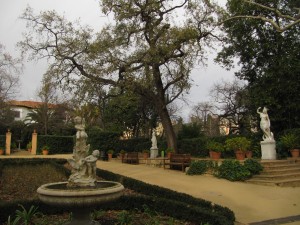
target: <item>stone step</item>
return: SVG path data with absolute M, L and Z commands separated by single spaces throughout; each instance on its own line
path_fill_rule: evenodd
M 300 173 L 300 167 L 289 167 L 287 168 L 275 168 L 271 170 L 265 169 L 262 173 L 261 171 L 260 175 L 280 175 L 292 173 Z
M 264 166 L 263 165 L 264 171 L 276 171 L 281 170 L 292 169 L 296 169 L 300 168 L 300 165 L 296 164 L 291 164 L 289 165 L 284 165 L 268 166 Z
M 298 172 L 294 173 L 280 174 L 278 174 L 267 175 L 261 174 L 253 176 L 253 178 L 257 178 L 261 180 L 269 180 L 273 181 L 273 180 L 290 179 L 297 179 L 299 178 L 300 180 L 300 173 L 296 173 Z
M 294 179 L 289 179 L 275 180 L 262 180 L 258 178 L 252 178 L 252 179 L 245 181 L 248 183 L 261 185 L 272 186 L 289 187 L 300 187 L 300 178 Z
M 260 163 L 265 167 L 274 167 L 278 166 L 291 165 L 300 165 L 300 162 L 299 161 L 291 160 L 278 160 L 276 161 L 261 161 Z
M 300 187 L 300 162 L 297 158 L 297 160 L 293 159 L 290 159 L 286 160 L 281 160 L 261 161 L 261 163 L 264 168 L 262 172 L 258 175 L 252 176 L 254 177 L 250 179 L 246 182 L 256 184 L 273 186 L 292 187 Z

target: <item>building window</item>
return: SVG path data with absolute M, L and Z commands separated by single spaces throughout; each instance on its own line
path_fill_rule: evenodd
M 12 113 L 13 111 L 13 115 L 15 119 L 20 119 L 21 117 L 21 113 L 22 112 L 13 110 Z

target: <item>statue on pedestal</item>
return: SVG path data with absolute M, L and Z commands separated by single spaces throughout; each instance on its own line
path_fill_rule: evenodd
M 261 112 L 260 111 L 261 107 L 260 106 L 257 110 L 257 112 L 260 116 L 261 119 L 260 124 L 260 128 L 262 129 L 263 133 L 263 140 L 274 140 L 274 138 L 273 134 L 270 129 L 270 122 L 269 117 L 267 112 L 268 110 L 265 106 Z
M 92 155 L 88 155 L 90 147 L 91 146 L 86 144 L 87 138 L 87 134 L 85 131 L 85 127 L 84 120 L 80 117 L 75 117 L 74 121 L 75 123 L 75 128 L 77 129 L 76 136 L 76 142 L 73 151 L 73 158 L 68 160 L 72 168 L 71 175 L 68 181 L 68 187 L 82 187 L 95 186 L 96 180 L 96 162 L 100 154 L 99 150 L 94 150 Z
M 152 134 L 151 143 L 152 141 L 152 146 L 150 150 L 150 158 L 157 158 L 158 156 L 158 151 L 157 142 L 155 129 L 153 129 Z
M 260 106 L 257 110 L 257 112 L 260 116 L 261 119 L 260 124 L 260 128 L 262 129 L 263 133 L 263 141 L 260 142 L 261 146 L 261 149 L 262 159 L 273 160 L 277 159 L 276 158 L 276 143 L 274 139 L 273 133 L 271 131 L 270 126 L 270 122 L 269 117 L 267 112 L 268 110 L 265 106 L 262 111 L 260 111 L 261 107 Z

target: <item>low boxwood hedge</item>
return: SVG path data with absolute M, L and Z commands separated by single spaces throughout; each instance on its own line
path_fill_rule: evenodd
M 116 174 L 105 170 L 97 169 L 97 175 L 107 180 L 116 181 L 122 183 L 127 188 L 142 194 L 131 196 L 125 195 L 115 202 L 107 203 L 95 207 L 104 210 L 130 210 L 136 208 L 143 209 L 144 204 L 145 205 L 158 212 L 175 218 L 193 222 L 196 223 L 208 223 L 211 225 L 233 225 L 235 220 L 234 213 L 229 209 L 219 205 L 215 205 L 208 201 L 192 197 L 192 196 L 174 191 L 154 185 L 147 184 L 143 182 L 127 177 Z M 54 207 L 50 207 L 37 200 L 30 200 L 28 201 L 0 202 L 0 223 L 6 222 L 9 215 L 13 215 L 19 207 L 18 204 L 22 204 L 25 208 L 29 208 L 32 205 L 38 206 L 39 211 L 45 214 L 55 214 L 60 213 L 65 210 Z M 66 160 L 44 159 L 27 159 L 9 160 L 5 159 L 0 161 L 0 166 L 9 163 L 21 164 L 50 162 L 62 167 Z
M 167 208 L 172 206 L 170 205 L 174 205 L 178 206 L 181 202 L 185 206 L 185 210 L 193 210 L 189 213 L 185 212 L 187 215 L 191 213 L 192 214 L 194 213 L 193 209 L 198 208 L 204 211 L 210 212 L 209 215 L 211 216 L 206 215 L 202 218 L 210 218 L 200 221 L 211 224 L 231 224 L 235 221 L 235 217 L 233 212 L 229 209 L 225 207 L 218 205 L 212 204 L 211 202 L 201 199 L 195 198 L 187 194 L 181 193 L 155 185 L 148 184 L 128 177 L 119 175 L 105 170 L 97 169 L 97 174 L 106 180 L 116 181 L 122 183 L 125 187 L 147 196 L 164 201 L 172 201 L 172 203 L 168 204 L 168 207 L 160 207 L 160 212 L 164 212 L 169 215 L 176 218 L 176 214 L 180 215 L 180 213 L 175 209 L 170 210 L 170 213 Z M 217 223 L 213 218 L 217 215 L 221 216 L 225 220 L 221 223 Z M 186 220 L 190 220 L 190 216 L 185 218 Z M 179 207 L 179 211 L 184 209 Z

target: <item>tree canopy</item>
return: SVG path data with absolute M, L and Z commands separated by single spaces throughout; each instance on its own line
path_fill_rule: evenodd
M 237 59 L 241 69 L 235 74 L 240 78 L 248 81 L 247 91 L 250 99 L 247 105 L 255 116 L 255 110 L 260 106 L 268 106 L 273 129 L 275 133 L 284 129 L 298 127 L 300 126 L 300 95 L 298 90 L 300 86 L 299 78 L 300 68 L 300 27 L 299 23 L 295 24 L 282 32 L 278 32 L 271 24 L 265 21 L 249 18 L 235 18 L 224 23 L 224 30 L 227 34 L 227 44 L 218 55 L 218 60 L 228 67 L 232 66 L 235 59 Z M 255 1 L 267 7 L 261 7 L 254 4 L 242 3 L 236 0 L 230 0 L 227 5 L 230 14 L 233 18 L 239 15 L 261 15 L 280 24 L 286 24 L 289 22 L 277 12 L 279 11 L 286 15 L 290 15 L 297 18 L 296 12 L 294 7 L 299 7 L 297 1 L 289 0 L 277 0 Z
M 49 69 L 59 82 L 65 87 L 72 83 L 77 83 L 81 76 L 88 78 L 94 83 L 100 83 L 108 86 L 118 87 L 119 91 L 129 90 L 147 99 L 153 106 L 159 116 L 165 130 L 168 146 L 177 149 L 175 135 L 167 108 L 168 105 L 190 88 L 190 72 L 197 60 L 203 60 L 205 55 L 204 47 L 209 46 L 214 36 L 218 14 L 218 7 L 209 1 L 200 2 L 192 0 L 171 1 L 167 0 L 150 0 L 146 1 L 136 0 L 123 1 L 113 0 L 102 0 L 100 4 L 103 13 L 113 15 L 114 23 L 108 25 L 95 35 L 89 27 L 76 26 L 53 11 L 43 12 L 35 16 L 29 7 L 21 17 L 27 21 L 28 31 L 24 39 L 20 44 L 24 51 L 30 50 L 33 58 L 48 57 L 52 60 Z
M 9 53 L 5 51 L 5 47 L 0 42 L 0 127 L 2 126 L 6 128 L 12 123 L 14 119 L 14 115 L 11 111 L 9 105 L 6 103 L 10 100 L 15 97 L 18 92 L 19 82 L 19 76 L 18 76 L 22 69 L 22 60 L 18 58 L 13 58 Z

